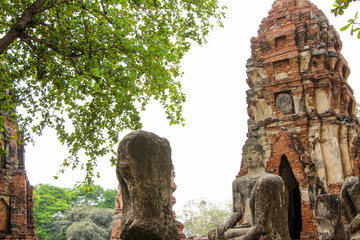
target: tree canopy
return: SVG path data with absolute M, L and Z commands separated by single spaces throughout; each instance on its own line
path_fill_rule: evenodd
M 203 200 L 189 200 L 182 208 L 178 216 L 179 219 L 185 226 L 183 230 L 187 237 L 200 236 L 207 235 L 210 230 L 215 228 L 220 225 L 225 223 L 232 214 L 232 207 L 231 203 L 227 203 L 224 205 L 220 205 L 210 202 Z
M 221 20 L 224 16 L 223 7 L 219 6 L 216 0 L 54 0 L 5 0 L 1 2 L 0 23 L 0 70 L 1 74 L 0 97 L 1 120 L 0 127 L 3 131 L 5 117 L 11 117 L 19 123 L 19 135 L 24 136 L 25 143 L 32 141 L 32 133 L 41 135 L 45 127 L 55 128 L 59 140 L 69 148 L 69 156 L 63 163 L 60 172 L 66 167 L 86 169 L 85 182 L 90 184 L 98 174 L 95 169 L 97 158 L 110 153 L 114 154 L 113 146 L 119 142 L 118 133 L 125 129 L 138 129 L 142 127 L 140 115 L 150 100 L 154 99 L 161 103 L 171 124 L 183 124 L 182 104 L 185 100 L 185 95 L 181 90 L 181 82 L 175 78 L 181 76 L 180 62 L 192 43 L 202 44 L 206 42 L 206 37 L 214 24 L 222 26 Z M 85 153 L 87 161 L 80 160 L 79 152 Z M 115 157 L 110 160 L 114 163 Z M 11 111 L 16 107 L 17 111 Z
M 48 184 L 39 184 L 34 187 L 34 225 L 35 223 L 37 233 L 41 239 L 48 239 L 52 236 L 54 239 L 66 236 L 66 229 L 74 222 L 78 222 L 81 220 L 71 221 L 69 223 L 69 216 L 73 215 L 80 211 L 75 211 L 76 213 L 70 213 L 77 206 L 82 206 L 80 213 L 84 209 L 90 209 L 93 214 L 100 213 L 103 211 L 101 210 L 97 210 L 92 208 L 105 209 L 106 216 L 109 211 L 111 214 L 111 220 L 107 220 L 106 222 L 112 222 L 113 210 L 115 206 L 115 202 L 117 190 L 111 189 L 104 190 L 101 186 L 97 185 L 93 186 L 93 191 L 87 193 L 82 186 L 74 189 L 56 187 Z M 80 221 L 84 220 L 89 221 L 88 217 L 84 218 Z M 72 227 L 76 230 L 77 223 Z M 85 215 L 90 217 L 93 215 Z
M 98 208 L 86 205 L 78 205 L 66 211 L 64 215 L 55 216 L 54 220 L 51 224 L 51 233 L 48 239 L 51 240 L 92 240 L 96 239 L 103 240 L 111 239 L 112 223 L 114 214 L 113 210 Z
M 335 0 L 334 9 L 331 10 L 333 14 L 334 13 L 335 16 L 342 15 L 346 12 L 344 11 L 349 8 L 350 4 L 355 3 L 353 2 L 357 2 L 360 0 Z M 357 22 L 358 17 L 358 13 L 357 11 L 354 17 L 355 18 L 351 18 L 348 20 L 348 24 L 346 25 L 339 30 L 344 31 L 350 28 L 350 31 L 351 35 L 352 35 L 357 32 L 357 38 L 359 38 L 360 40 L 360 27 L 356 27 L 360 24 L 359 22 Z

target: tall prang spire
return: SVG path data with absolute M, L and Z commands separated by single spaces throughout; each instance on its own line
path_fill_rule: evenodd
M 275 0 L 271 8 L 282 7 L 284 8 L 293 6 L 300 7 L 304 4 L 309 4 L 311 3 L 307 0 Z
M 342 183 L 346 177 L 359 174 L 359 158 L 356 154 L 359 150 L 360 127 L 354 112 L 356 102 L 353 95 L 353 91 L 347 82 L 350 70 L 347 62 L 341 53 L 342 43 L 338 33 L 329 22 L 324 13 L 308 0 L 275 0 L 267 17 L 262 20 L 258 32 L 258 36 L 251 39 L 251 56 L 247 63 L 247 82 L 249 86 L 247 92 L 248 113 L 249 117 L 248 126 L 248 135 L 258 138 L 259 142 L 263 145 L 265 152 L 266 170 L 273 170 L 283 178 L 290 195 L 289 222 L 291 239 L 318 239 L 317 226 L 314 214 L 314 205 L 317 195 L 323 193 L 339 193 Z M 246 168 L 242 167 L 238 176 L 245 176 Z

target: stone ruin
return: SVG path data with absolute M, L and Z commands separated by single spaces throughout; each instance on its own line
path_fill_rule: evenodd
M 113 224 L 111 236 L 111 240 L 116 240 L 120 239 L 121 231 L 121 222 L 123 213 L 123 209 L 122 194 L 120 185 L 119 184 L 115 205 L 115 214 L 113 220 Z M 184 225 L 176 219 L 176 215 L 174 211 L 173 210 L 173 214 L 175 218 L 175 222 L 177 227 L 179 236 L 179 240 L 185 240 L 186 238 L 185 234 L 183 232 Z M 177 187 L 174 181 L 175 175 L 174 169 L 172 169 L 171 174 L 171 188 L 173 193 L 177 188 Z M 172 194 L 171 198 L 171 202 L 172 206 L 176 203 L 176 199 Z
M 172 194 L 177 189 L 174 180 L 175 176 L 171 158 L 171 150 L 169 142 L 165 138 L 161 138 L 152 133 L 143 131 L 135 131 L 125 136 L 119 145 L 118 151 L 117 174 L 119 181 L 119 187 L 117 199 L 111 239 L 138 240 L 142 239 L 165 240 L 186 239 L 182 231 L 184 226 L 179 222 L 175 220 L 175 213 L 171 210 L 176 201 Z
M 17 126 L 11 119 L 6 118 L 5 123 L 5 128 L 0 141 L 1 146 L 4 147 L 7 152 L 7 156 L 0 156 L 0 239 L 11 240 L 16 240 L 20 239 L 29 240 L 38 239 L 36 234 L 34 224 L 33 203 L 33 187 L 30 185 L 26 174 L 25 167 L 24 146 L 17 142 L 16 132 Z M 5 115 L 1 111 L 0 114 Z
M 282 196 L 271 209 L 286 209 L 282 216 L 287 214 L 288 232 L 291 238 L 304 240 L 327 239 L 339 240 L 346 239 L 346 233 L 352 239 L 360 239 L 360 211 L 359 158 L 358 154 L 360 145 L 359 136 L 360 127 L 357 118 L 354 114 L 355 102 L 353 91 L 346 81 L 351 71 L 341 52 L 342 43 L 337 32 L 329 22 L 324 13 L 308 0 L 275 0 L 267 17 L 263 19 L 258 32 L 258 36 L 251 39 L 252 56 L 247 63 L 247 82 L 250 88 L 247 92 L 248 114 L 248 138 L 256 138 L 264 148 L 264 170 L 273 172 L 283 178 L 275 186 L 274 191 L 282 194 L 287 192 L 288 196 L 286 205 Z M 158 165 L 168 174 L 162 181 L 154 181 L 136 175 L 130 165 L 118 165 L 120 188 L 117 199 L 112 239 L 158 239 L 184 239 L 181 223 L 175 221 L 171 208 L 175 201 L 171 193 L 176 189 L 173 179 L 174 175 L 170 157 L 161 155 L 164 165 Z M 8 119 L 0 143 L 8 152 L 8 156 L 0 158 L 0 239 L 37 239 L 33 222 L 33 190 L 28 181 L 24 166 L 24 148 L 15 139 L 16 124 Z M 248 227 L 254 227 L 260 221 L 269 219 L 256 214 L 256 199 L 267 197 L 260 194 L 267 192 L 259 189 L 264 186 L 256 182 L 253 186 L 249 199 L 252 222 Z M 146 199 L 155 192 L 162 198 L 155 205 L 148 207 Z M 245 177 L 248 172 L 243 161 L 237 178 Z M 149 193 L 148 184 L 158 184 L 164 187 Z M 145 175 L 153 177 L 157 176 L 150 167 Z M 164 147 L 167 141 L 154 137 L 154 142 L 161 142 Z M 258 213 L 265 212 L 266 208 L 259 207 Z M 125 146 L 120 152 L 128 154 Z M 288 239 L 288 235 L 284 234 L 280 239 Z M 275 239 L 270 233 L 266 239 Z M 170 149 L 165 147 L 164 152 L 169 153 Z M 140 149 L 145 146 L 141 144 L 136 145 Z M 258 239 L 254 237 L 236 239 Z M 343 215 L 340 215 L 340 202 Z M 161 216 L 158 220 L 153 214 Z M 264 228 L 265 223 L 258 226 Z M 144 192 L 138 191 L 143 187 Z
M 350 177 L 359 175 L 359 122 L 354 114 L 355 102 L 353 91 L 347 82 L 351 70 L 341 53 L 342 43 L 337 32 L 329 22 L 324 13 L 308 0 L 275 0 L 267 18 L 263 19 L 258 32 L 258 36 L 251 39 L 252 56 L 247 62 L 247 82 L 250 88 L 247 92 L 248 114 L 248 137 L 257 139 L 264 149 L 264 171 L 271 172 L 283 179 L 272 189 L 282 196 L 276 201 L 266 197 L 267 188 L 260 184 L 260 177 L 249 186 L 248 203 L 244 203 L 245 211 L 241 213 L 242 219 L 235 212 L 228 222 L 209 233 L 209 239 L 297 239 L 306 240 L 319 239 L 336 240 L 347 239 L 346 234 L 353 239 L 359 239 L 360 233 L 360 189 L 358 177 Z M 237 178 L 245 177 L 248 172 L 243 159 Z M 272 207 L 256 206 L 256 199 L 265 199 Z M 269 209 L 279 216 L 271 220 L 278 225 L 267 228 L 271 215 Z M 287 223 L 287 231 L 275 227 Z M 287 191 L 287 201 L 283 201 Z M 234 226 L 240 219 L 239 226 Z M 280 231 L 284 232 L 279 235 L 275 235 Z M 285 223 L 277 222 L 285 219 Z M 344 217 L 340 214 L 342 210 Z
M 255 138 L 251 137 L 246 141 L 242 150 L 243 154 L 243 160 L 248 170 L 247 174 L 235 180 L 232 185 L 233 197 L 233 213 L 225 223 L 215 229 L 210 231 L 208 235 L 209 240 L 256 240 L 260 239 L 267 240 L 290 240 L 288 221 L 288 194 L 282 178 L 277 175 L 265 172 L 264 158 L 265 152 L 262 145 Z M 237 224 L 242 219 L 242 223 L 239 227 Z
M 342 43 L 337 32 L 329 22 L 324 13 L 308 0 L 276 0 L 273 5 L 267 17 L 263 19 L 258 32 L 258 36 L 251 39 L 252 56 L 247 62 L 247 82 L 250 88 L 247 92 L 248 114 L 250 118 L 248 122 L 248 136 L 258 138 L 265 151 L 265 163 L 267 171 L 271 170 L 282 177 L 289 195 L 288 218 L 290 237 L 294 239 L 318 239 L 318 226 L 315 214 L 316 197 L 322 194 L 339 194 L 345 178 L 359 175 L 359 124 L 354 112 L 356 103 L 353 95 L 353 91 L 347 82 L 350 71 L 348 64 L 341 53 Z M 238 177 L 244 176 L 247 172 L 243 162 Z
M 316 199 L 315 208 L 315 212 L 317 224 L 319 239 L 324 240 L 322 239 L 346 240 L 345 230 L 343 225 L 341 213 L 341 209 L 340 198 L 338 194 L 321 194 Z

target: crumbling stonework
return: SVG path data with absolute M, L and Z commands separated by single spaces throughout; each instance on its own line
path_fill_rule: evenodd
M 7 119 L 5 123 L 5 130 L 0 141 L 1 146 L 3 146 L 7 152 L 7 156 L 2 156 L 0 162 L 0 239 L 13 240 L 21 239 L 30 240 L 37 239 L 34 225 L 33 204 L 33 187 L 29 184 L 24 165 L 24 148 L 22 144 L 17 143 L 16 132 L 16 124 L 9 119 Z
M 252 56 L 246 64 L 248 77 L 247 82 L 250 88 L 247 92 L 248 114 L 250 118 L 248 122 L 248 135 L 257 137 L 266 150 L 266 170 L 273 170 L 283 178 L 289 194 L 289 224 L 291 237 L 295 239 L 318 239 L 317 228 L 314 210 L 315 199 L 319 194 L 330 193 L 339 193 L 343 182 L 346 177 L 359 174 L 359 158 L 356 154 L 359 147 L 359 124 L 354 114 L 355 102 L 353 91 L 347 82 L 350 71 L 348 64 L 341 53 L 342 43 L 336 30 L 329 23 L 325 15 L 313 4 L 306 0 L 275 0 L 267 18 L 264 18 L 258 31 L 258 36 L 251 39 Z M 246 175 L 246 170 L 243 163 L 238 177 Z
M 111 240 L 116 240 L 120 239 L 121 231 L 122 208 L 122 197 L 121 190 L 120 186 L 119 186 L 115 204 L 115 214 L 113 220 L 113 225 L 112 229 Z M 182 223 L 175 219 L 175 221 L 178 231 L 180 240 L 185 240 L 186 238 L 185 234 L 183 232 L 184 225 Z M 174 169 L 172 169 L 171 180 L 171 184 L 172 192 L 174 192 L 175 191 L 177 187 L 174 181 L 175 175 Z M 172 207 L 176 202 L 176 200 L 174 196 L 171 197 L 171 201 Z M 174 217 L 176 217 L 176 215 L 174 211 L 173 212 Z
M 349 225 L 346 228 L 346 232 L 349 239 L 355 240 L 360 239 L 360 187 L 359 176 L 355 177 L 353 176 L 346 178 L 341 191 L 341 200 L 342 212 Z
M 173 166 L 171 173 L 171 187 L 172 191 L 171 202 L 171 208 L 173 209 L 174 204 L 176 203 L 176 199 L 173 195 L 174 192 L 176 191 L 177 187 L 174 180 L 175 180 L 175 175 L 174 168 Z M 179 236 L 179 240 L 185 240 L 186 238 L 185 234 L 184 234 L 183 230 L 185 226 L 179 221 L 176 218 L 176 214 L 173 210 L 173 214 L 175 218 L 175 222 L 177 227 Z
M 121 232 L 121 228 L 122 210 L 123 206 L 122 202 L 122 198 L 121 189 L 119 185 L 115 203 L 115 214 L 113 219 L 113 223 L 111 236 L 111 240 L 116 240 L 120 239 Z
M 211 231 L 209 234 L 209 239 L 223 240 L 227 239 L 232 240 L 256 240 L 260 239 L 267 240 L 290 240 L 287 217 L 288 205 L 288 196 L 282 178 L 273 174 L 265 174 L 259 178 L 252 191 L 250 199 L 251 213 L 254 222 L 250 228 L 243 228 L 239 227 L 231 228 L 227 231 L 225 233 L 223 238 L 218 238 L 211 236 Z
M 282 178 L 274 174 L 266 173 L 264 166 L 264 150 L 262 145 L 254 138 L 250 137 L 245 143 L 242 149 L 242 154 L 244 162 L 248 171 L 246 175 L 236 179 L 232 184 L 233 194 L 233 212 L 229 219 L 223 224 L 210 231 L 208 234 L 208 240 L 250 240 L 267 239 L 290 240 L 288 221 L 288 194 Z M 243 219 L 241 226 L 236 226 L 241 219 Z
M 315 205 L 315 211 L 319 236 L 319 240 L 347 240 L 342 220 L 340 198 L 338 194 L 322 194 L 317 197 Z
M 255 223 L 249 232 L 241 239 L 244 240 L 258 240 L 256 239 L 272 240 L 276 239 L 281 240 L 290 240 L 290 237 L 288 227 L 288 222 L 286 218 L 288 214 L 288 195 L 286 190 L 284 187 L 284 183 L 281 177 L 273 174 L 268 174 L 261 177 L 256 183 L 252 192 L 250 202 L 252 215 Z
M 158 137 L 155 134 L 143 131 L 136 131 L 126 135 L 119 145 L 118 154 L 117 173 L 120 185 L 119 193 L 117 198 L 116 207 L 116 214 L 112 234 L 112 239 L 136 240 L 145 239 L 168 239 L 185 239 L 184 233 L 181 236 L 183 225 L 175 220 L 172 210 L 172 206 L 175 202 L 175 198 L 171 195 L 176 188 L 174 181 L 174 173 L 171 161 L 171 151 L 169 143 L 166 139 Z

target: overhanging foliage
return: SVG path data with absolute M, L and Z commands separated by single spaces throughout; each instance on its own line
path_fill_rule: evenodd
M 25 143 L 32 140 L 32 133 L 41 135 L 45 127 L 54 128 L 61 143 L 67 145 L 70 155 L 63 163 L 60 172 L 64 171 L 65 167 L 80 168 L 86 171 L 85 183 L 92 184 L 93 178 L 99 175 L 95 170 L 98 158 L 110 153 L 114 164 L 114 145 L 118 143 L 118 133 L 125 129 L 140 129 L 142 126 L 139 114 L 152 98 L 161 103 L 171 124 L 183 124 L 182 104 L 185 100 L 185 94 L 181 92 L 181 83 L 175 78 L 181 75 L 179 68 L 181 59 L 189 49 L 192 41 L 202 45 L 213 23 L 221 24 L 221 19 L 225 16 L 216 0 L 24 0 L 4 0 L 1 5 L 0 18 L 0 56 L 1 86 L 0 109 L 19 123 L 19 132 L 24 138 Z M 88 161 L 80 161 L 79 152 L 84 152 Z M 4 128 L 5 115 L 1 115 L 0 128 Z M 12 111 L 16 105 L 17 113 Z

